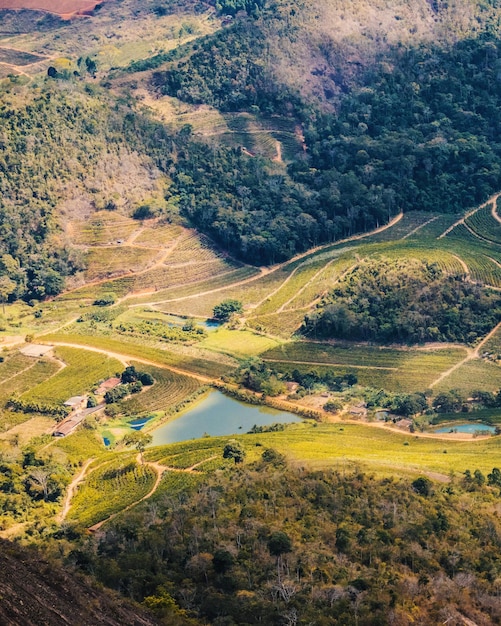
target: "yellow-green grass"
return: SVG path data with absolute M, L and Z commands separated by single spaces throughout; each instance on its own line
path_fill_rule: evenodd
M 110 337 L 72 334 L 53 334 L 44 336 L 44 342 L 61 342 L 75 344 L 83 347 L 88 346 L 111 352 L 129 358 L 140 358 L 148 360 L 159 366 L 174 367 L 185 371 L 215 379 L 231 371 L 231 367 L 217 359 L 217 355 L 214 355 L 214 360 L 208 360 L 204 358 L 197 358 L 176 353 L 163 349 L 156 348 L 135 342 L 132 337 L 124 337 L 119 340 Z
M 102 438 L 98 437 L 96 431 L 80 426 L 78 430 L 63 438 L 54 438 L 46 448 L 47 453 L 51 455 L 56 455 L 75 465 L 78 465 L 91 458 L 97 458 L 106 453 L 103 443 Z
M 465 348 L 451 347 L 431 350 L 409 349 L 395 349 L 345 344 L 338 346 L 331 346 L 327 344 L 301 342 L 288 343 L 265 353 L 261 356 L 277 369 L 289 372 L 296 368 L 302 371 L 315 370 L 322 372 L 331 368 L 337 373 L 355 372 L 361 385 L 365 386 L 382 387 L 388 390 L 408 392 L 423 390 L 430 386 L 438 377 L 463 359 L 467 353 Z
M 92 471 L 86 481 L 79 488 L 77 493 L 73 499 L 68 519 L 77 521 L 85 526 L 89 526 L 104 519 L 118 510 L 122 510 L 129 505 L 135 503 L 150 492 L 156 480 L 156 474 L 153 469 L 146 465 L 138 464 L 133 455 L 125 454 L 110 462 Z
M 118 213 L 107 211 L 101 211 L 94 214 L 89 221 L 79 221 L 71 222 L 69 226 L 74 243 L 78 244 L 91 246 L 96 245 L 115 244 L 120 240 L 124 241 L 129 238 L 132 234 L 140 229 L 140 223 Z
M 154 264 L 159 254 L 159 250 L 134 247 L 124 245 L 124 246 L 109 248 L 91 249 L 86 256 L 86 261 L 88 266 L 85 272 L 85 279 L 89 281 L 119 273 L 123 274 L 140 271 Z
M 178 455 L 177 463 L 188 467 L 194 450 L 203 449 L 208 458 L 222 453 L 222 449 L 230 438 L 239 440 L 246 448 L 248 461 L 257 460 L 266 447 L 272 447 L 286 455 L 289 460 L 309 466 L 322 467 L 342 467 L 350 463 L 356 463 L 387 475 L 435 472 L 448 476 L 451 471 L 464 473 L 465 469 L 488 471 L 499 466 L 501 439 L 497 437 L 471 440 L 449 440 L 446 436 L 442 438 L 420 437 L 370 425 L 346 423 L 313 425 L 304 423 L 290 426 L 281 432 L 209 438 L 192 442 L 151 448 L 145 453 L 148 459 L 159 460 L 167 465 Z
M 21 396 L 22 400 L 29 402 L 36 402 L 54 404 L 60 404 L 72 396 L 88 393 L 100 381 L 109 377 L 122 370 L 123 366 L 121 362 L 102 354 L 75 348 L 59 346 L 56 350 L 56 355 L 67 365 L 63 369 L 46 381 L 32 388 Z
M 5 380 L 14 376 L 23 370 L 35 364 L 34 359 L 23 355 L 20 353 L 16 352 L 4 357 L 4 361 L 0 363 L 0 383 L 3 383 Z
M 196 379 L 167 370 L 135 362 L 130 363 L 139 371 L 144 371 L 149 373 L 154 378 L 155 382 L 152 386 L 144 388 L 141 393 L 132 395 L 129 399 L 120 402 L 120 408 L 129 415 L 158 410 L 166 411 L 195 392 L 201 385 Z
M 145 228 L 134 240 L 134 245 L 143 245 L 147 247 L 170 247 L 177 238 L 183 233 L 184 229 L 180 225 L 167 224 Z
M 228 353 L 240 357 L 245 357 L 254 356 L 278 346 L 281 343 L 275 339 L 260 335 L 247 330 L 232 330 L 225 328 L 219 328 L 209 334 L 199 345 L 204 348 L 218 352 Z
M 501 388 L 501 366 L 493 362 L 481 359 L 476 359 L 465 362 L 462 366 L 455 370 L 434 387 L 434 392 L 440 393 L 449 389 L 459 389 L 465 393 L 470 394 L 476 390 L 496 392 Z
M 60 365 L 55 361 L 47 359 L 40 359 L 35 361 L 32 367 L 21 371 L 14 377 L 6 381 L 0 388 L 0 406 L 4 405 L 10 396 L 22 394 L 27 391 L 38 385 L 42 385 L 60 370 Z
M 319 272 L 323 267 L 324 261 L 314 262 L 310 262 L 296 267 L 296 268 L 283 283 L 275 294 L 271 295 L 253 311 L 253 315 L 261 315 L 275 312 L 281 307 L 293 299 L 299 290 L 306 286 Z
M 27 421 L 31 418 L 30 415 L 23 413 L 4 410 L 5 411 L 0 411 L 0 433 L 4 433 L 15 427 L 20 424 Z
M 396 241 L 407 236 L 414 236 L 410 234 L 417 229 L 416 235 L 421 233 L 424 224 L 437 215 L 427 212 L 412 211 L 405 214 L 395 225 L 381 232 L 370 236 L 365 240 L 372 242 Z
M 482 352 L 495 355 L 501 355 L 501 327 L 494 334 L 482 347 Z
M 50 418 L 42 416 L 30 417 L 24 416 L 29 418 L 13 426 L 10 429 L 0 434 L 0 439 L 8 441 L 12 441 L 13 437 L 18 438 L 18 445 L 21 447 L 26 445 L 34 438 L 50 433 L 54 426 L 54 420 Z
M 206 479 L 206 475 L 200 471 L 190 473 L 186 472 L 170 471 L 172 472 L 165 472 L 154 495 L 150 498 L 153 502 L 157 499 L 165 500 L 165 496 L 171 498 L 186 491 L 195 487 Z
M 264 315 L 257 317 L 247 318 L 246 325 L 259 331 L 263 331 L 277 337 L 288 339 L 292 337 L 300 328 L 308 309 L 302 309 L 304 310 L 286 311 L 276 314 Z

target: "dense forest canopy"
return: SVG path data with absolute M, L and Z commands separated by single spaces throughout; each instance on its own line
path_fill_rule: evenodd
M 372 259 L 362 262 L 345 276 L 319 304 L 317 310 L 306 316 L 302 331 L 310 337 L 358 339 L 385 342 L 457 341 L 470 344 L 484 335 L 501 320 L 501 300 L 499 296 L 465 280 L 464 276 L 448 276 L 436 265 L 417 260 Z

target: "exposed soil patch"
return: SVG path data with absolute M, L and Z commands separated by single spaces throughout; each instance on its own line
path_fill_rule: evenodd
M 98 2 L 91 0 L 0 0 L 0 9 L 26 9 L 44 11 L 56 14 L 60 16 L 64 19 L 69 19 L 76 15 L 87 15 L 91 13 L 98 4 L 102 4 L 105 0 Z

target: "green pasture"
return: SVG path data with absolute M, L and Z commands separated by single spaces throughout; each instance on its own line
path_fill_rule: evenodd
M 265 351 L 272 349 L 280 344 L 278 340 L 257 334 L 248 330 L 232 330 L 222 327 L 211 332 L 200 344 L 200 347 L 215 351 L 234 355 L 238 357 L 243 358 L 257 355 Z

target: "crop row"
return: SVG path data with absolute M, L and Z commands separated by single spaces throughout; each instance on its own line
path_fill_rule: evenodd
M 180 354 L 168 350 L 156 348 L 135 342 L 132 338 L 124 337 L 119 340 L 106 336 L 67 334 L 54 334 L 45 336 L 47 341 L 61 341 L 81 345 L 82 347 L 89 346 L 134 358 L 147 359 L 156 363 L 160 366 L 165 365 L 179 368 L 191 372 L 215 378 L 229 372 L 233 368 L 219 361 L 216 355 L 214 360 Z
M 126 239 L 135 231 L 139 229 L 139 225 L 136 221 L 113 212 L 104 211 L 95 214 L 91 220 L 87 222 L 73 222 L 74 238 L 75 243 L 86 245 L 101 245 Z
M 476 233 L 481 237 L 497 243 L 501 243 L 501 223 L 499 222 L 493 217 L 491 206 L 490 204 L 478 210 L 465 220 L 466 224 Z
M 213 450 L 209 451 L 206 449 L 202 448 L 200 449 L 190 450 L 180 454 L 164 456 L 160 459 L 160 463 L 172 467 L 182 469 L 186 469 L 205 460 L 207 460 L 216 455 L 216 454 Z M 222 452 L 218 455 L 222 460 Z
M 170 224 L 164 224 L 150 228 L 146 228 L 135 238 L 134 243 L 137 245 L 143 245 L 151 247 L 160 247 L 164 248 L 169 245 L 170 245 L 180 236 L 183 231 L 181 226 Z
M 118 360 L 110 358 L 103 354 L 66 347 L 58 347 L 56 353 L 66 363 L 65 367 L 49 379 L 42 383 L 37 385 L 22 395 L 21 399 L 26 402 L 58 404 L 63 402 L 71 396 L 88 392 L 100 381 L 109 377 L 122 370 L 123 366 Z
M 454 388 L 460 389 L 467 394 L 477 390 L 496 392 L 501 388 L 501 367 L 494 363 L 486 360 L 476 359 L 465 363 L 440 382 L 434 389 L 437 393 Z
M 120 460 L 106 464 L 102 467 L 92 472 L 86 481 L 80 487 L 72 502 L 69 518 L 74 520 L 86 526 L 90 526 L 136 502 L 146 495 L 153 487 L 156 477 L 155 472 L 146 465 L 139 465 L 133 460 L 128 461 Z
M 155 382 L 152 386 L 144 390 L 142 393 L 134 395 L 130 398 L 121 402 L 120 406 L 123 411 L 128 414 L 139 414 L 147 411 L 166 410 L 175 405 L 182 400 L 190 395 L 200 387 L 200 383 L 196 379 L 178 374 L 171 371 L 137 363 L 133 363 L 136 367 L 136 369 L 148 372 L 154 378 Z
M 136 272 L 147 267 L 149 265 L 153 264 L 158 254 L 158 250 L 154 250 L 127 246 L 123 247 L 92 249 L 87 253 L 86 259 L 88 267 L 85 271 L 86 280 L 91 281 L 95 279 L 104 277 L 119 273 Z
M 29 367 L 34 364 L 34 360 L 32 358 L 25 356 L 17 352 L 16 353 L 6 356 L 4 361 L 0 363 L 0 383 L 8 378 L 15 376 L 19 372 Z
M 285 311 L 281 313 L 261 316 L 248 319 L 246 325 L 260 332 L 265 332 L 278 337 L 289 338 L 300 329 L 306 310 L 295 310 L 293 311 Z
M 0 390 L 0 405 L 4 405 L 8 398 L 13 395 L 18 395 L 23 393 L 40 384 L 43 384 L 60 369 L 59 364 L 54 361 L 48 360 L 38 360 L 34 366 L 25 371 L 22 371 L 3 385 Z

